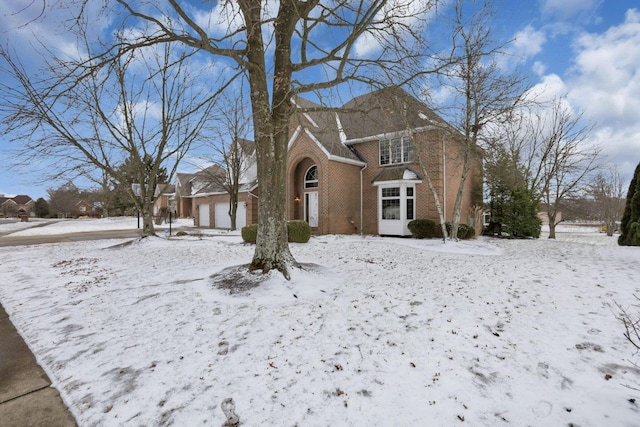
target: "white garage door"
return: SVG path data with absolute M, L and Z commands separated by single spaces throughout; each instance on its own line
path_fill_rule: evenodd
M 210 227 L 210 212 L 209 205 L 207 204 L 203 204 L 199 205 L 199 226 L 202 227 Z
M 226 203 L 219 203 L 215 204 L 215 220 L 216 228 L 227 229 L 231 229 L 231 219 L 228 213 L 229 208 L 229 204 L 225 202 Z M 246 206 L 244 202 L 238 202 L 236 217 L 236 226 L 238 230 L 246 225 Z

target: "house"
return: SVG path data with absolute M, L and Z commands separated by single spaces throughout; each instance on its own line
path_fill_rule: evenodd
M 315 234 L 351 234 L 355 233 L 402 236 L 410 235 L 407 225 L 413 219 L 431 219 L 440 223 L 434 197 L 427 180 L 428 175 L 447 219 L 451 220 L 462 171 L 463 147 L 454 129 L 422 103 L 401 89 L 392 87 L 356 97 L 335 111 L 329 111 L 310 101 L 300 98 L 294 100 L 297 111 L 291 121 L 288 157 L 287 211 L 289 219 L 308 221 Z M 222 228 L 228 223 L 224 208 L 230 198 L 219 188 L 197 188 L 198 177 L 190 179 L 191 187 L 192 212 L 196 226 Z M 481 150 L 472 150 L 472 164 L 463 195 L 460 223 L 474 224 L 474 207 L 481 205 L 482 191 Z M 257 222 L 257 207 L 260 195 L 259 183 L 255 180 L 254 167 L 243 178 L 243 186 L 239 198 L 238 216 L 244 215 L 238 226 Z M 248 155 L 248 161 L 255 161 L 255 156 Z
M 10 197 L 0 196 L 0 216 L 5 217 L 20 217 L 22 216 L 35 217 L 35 201 L 30 197 L 26 195 L 16 195 L 18 196 Z
M 78 218 L 79 217 L 87 217 L 98 218 L 102 216 L 100 207 L 94 202 L 89 202 L 85 200 L 80 199 L 75 203 L 74 208 L 75 212 L 74 213 L 74 217 Z
M 201 227 L 227 229 L 232 228 L 231 219 L 229 214 L 230 206 L 230 199 L 225 180 L 226 172 L 221 166 L 214 165 L 201 171 L 197 172 L 189 182 L 191 194 L 188 198 L 191 200 L 191 211 L 194 217 L 194 225 Z M 241 228 L 248 224 L 257 222 L 257 175 L 254 143 L 250 142 L 243 145 L 244 156 L 243 161 L 244 165 L 239 170 L 238 202 L 236 216 L 236 228 Z
M 168 222 L 170 213 L 172 218 L 176 218 L 176 200 L 175 196 L 176 190 L 175 191 L 176 185 L 163 183 L 157 185 L 155 192 L 155 200 L 153 208 L 153 215 L 155 218 L 157 224 L 161 224 L 163 221 Z

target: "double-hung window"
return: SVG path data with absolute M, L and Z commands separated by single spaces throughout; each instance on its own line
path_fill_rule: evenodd
M 382 220 L 401 220 L 400 203 L 400 187 L 391 187 L 389 188 L 382 188 L 381 200 L 382 204 Z
M 380 155 L 380 165 L 389 165 L 403 163 L 408 163 L 414 161 L 414 151 L 413 142 L 410 136 L 404 136 L 402 137 L 379 141 Z

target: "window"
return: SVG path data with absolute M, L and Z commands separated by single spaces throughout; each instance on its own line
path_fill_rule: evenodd
M 412 187 L 407 187 L 406 190 L 406 219 L 409 220 L 413 220 L 414 218 L 414 188 Z
M 393 187 L 391 188 L 382 188 L 382 220 L 400 220 L 400 187 Z
M 85 212 L 86 210 L 86 206 L 82 205 L 79 207 L 79 211 L 81 212 Z
M 318 186 L 318 173 L 317 166 L 315 165 L 309 168 L 305 174 L 304 183 L 304 188 L 317 188 Z
M 386 165 L 412 162 L 414 159 L 414 148 L 412 139 L 408 135 L 403 137 L 380 141 L 380 165 Z
M 382 187 L 380 193 L 381 220 L 397 220 L 410 221 L 415 219 L 415 187 L 411 184 L 401 184 L 396 187 Z

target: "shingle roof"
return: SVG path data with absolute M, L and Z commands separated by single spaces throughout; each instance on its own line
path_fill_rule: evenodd
M 335 156 L 355 161 L 362 161 L 362 159 L 349 147 L 343 143 L 341 133 L 339 127 L 339 116 L 337 112 L 333 111 L 321 111 L 323 107 L 310 101 L 300 98 L 296 98 L 295 103 L 300 111 L 294 118 L 298 123 L 306 128 L 318 141 L 329 154 Z
M 17 195 L 16 197 L 10 198 L 19 205 L 25 205 L 31 201 L 32 201 L 32 198 L 26 195 Z
M 424 104 L 400 88 L 386 88 L 357 97 L 343 105 L 341 115 L 343 128 L 348 140 L 355 140 L 373 136 L 419 128 L 432 125 L 448 126 L 446 122 Z
M 406 179 L 412 179 L 423 180 L 422 176 L 410 167 L 406 165 L 401 166 L 393 167 L 386 167 L 380 170 L 380 172 L 376 175 L 372 181 L 372 183 L 376 182 L 389 181 L 394 181 Z
M 294 117 L 294 126 L 298 124 L 306 128 L 321 144 L 329 154 L 356 161 L 363 161 L 350 146 L 360 139 L 435 125 L 442 126 L 448 126 L 446 122 L 424 104 L 400 88 L 389 88 L 376 91 L 354 98 L 345 104 L 337 111 L 328 111 L 320 105 L 303 98 L 297 97 L 294 102 L 299 112 Z
M 218 193 L 226 191 L 222 184 L 226 176 L 225 170 L 217 165 L 213 165 L 194 174 L 193 178 L 189 181 L 191 184 L 191 195 Z

